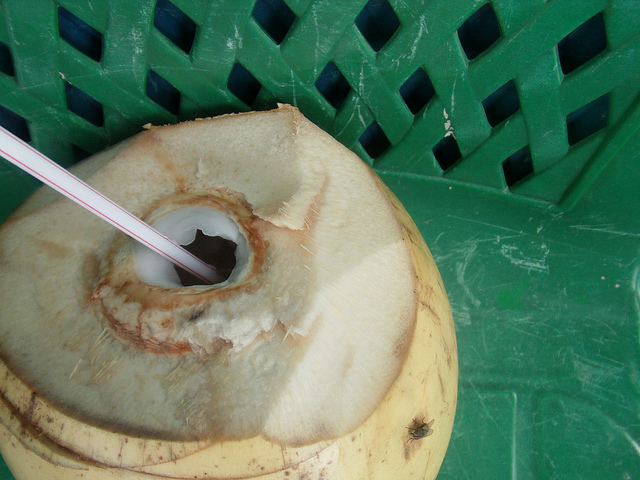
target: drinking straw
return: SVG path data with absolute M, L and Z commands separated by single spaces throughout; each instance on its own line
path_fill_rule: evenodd
M 215 269 L 177 244 L 158 232 L 136 216 L 127 211 L 62 167 L 5 129 L 0 126 L 0 153 L 5 159 L 122 231 L 131 237 L 207 283 L 215 283 L 221 281 L 221 277 Z

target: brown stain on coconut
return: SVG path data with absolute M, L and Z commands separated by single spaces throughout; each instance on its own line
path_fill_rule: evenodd
M 171 159 L 166 150 L 163 139 L 153 131 L 161 127 L 145 125 L 146 131 L 137 136 L 130 148 L 145 152 L 147 156 L 153 160 L 153 164 L 154 175 L 165 176 L 171 179 L 171 183 L 175 185 L 175 192 L 181 192 L 185 191 L 189 182 L 184 170 L 180 168 L 179 164 Z
M 39 245 L 41 249 L 46 251 L 53 259 L 63 259 L 69 257 L 73 251 L 70 247 L 45 239 L 38 237 L 31 239 Z
M 57 455 L 65 459 L 80 460 L 85 462 L 89 465 L 96 465 L 98 464 L 89 459 L 78 454 L 74 451 L 57 443 L 46 434 L 44 429 L 40 427 L 38 421 L 32 421 L 34 416 L 35 411 L 38 407 L 39 400 L 37 392 L 32 391 L 30 400 L 26 412 L 22 412 L 16 408 L 14 404 L 7 399 L 3 393 L 0 393 L 0 401 L 8 411 L 12 421 L 15 421 L 18 425 L 18 433 L 21 442 L 28 444 L 35 439 L 46 446 L 51 456 Z M 51 418 L 47 417 L 44 421 L 51 424 Z
M 97 305 L 113 333 L 118 337 L 145 351 L 166 354 L 181 354 L 193 352 L 193 347 L 187 338 L 181 338 L 178 324 L 187 323 L 205 313 L 208 305 L 234 295 L 253 292 L 259 285 L 255 280 L 263 270 L 268 248 L 259 231 L 262 220 L 255 216 L 241 195 L 226 191 L 219 191 L 214 194 L 176 194 L 157 202 L 149 208 L 143 218 L 148 222 L 174 209 L 190 206 L 206 206 L 218 209 L 234 218 L 239 225 L 253 254 L 251 268 L 244 280 L 220 287 L 214 286 L 207 288 L 171 288 L 149 285 L 139 278 L 135 269 L 131 241 L 123 235 L 115 242 L 114 246 L 99 268 L 102 273 L 93 283 L 97 285 L 89 293 L 89 300 Z M 227 344 L 222 340 L 210 346 L 214 351 L 224 348 Z
M 440 371 L 438 375 L 440 384 L 441 396 L 444 398 L 446 398 L 446 387 L 442 375 Z
M 156 143 L 153 149 L 153 154 L 163 168 L 174 180 L 177 185 L 176 190 L 179 191 L 184 191 L 188 182 L 183 170 L 176 168 L 176 165 Z
M 403 330 L 395 341 L 394 340 L 393 354 L 397 359 L 401 360 L 405 358 L 408 354 L 408 346 L 410 345 L 414 335 L 416 320 L 410 324 Z

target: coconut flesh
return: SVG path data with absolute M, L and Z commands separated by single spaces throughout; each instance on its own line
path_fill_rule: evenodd
M 0 229 L 0 355 L 13 374 L 59 410 L 83 423 L 121 434 L 176 441 L 241 439 L 259 436 L 281 445 L 304 445 L 341 436 L 353 430 L 373 412 L 400 372 L 416 325 L 415 272 L 401 223 L 375 175 L 356 157 L 290 107 L 284 106 L 275 111 L 227 116 L 164 127 L 154 127 L 74 167 L 75 173 L 114 201 L 184 245 L 197 236 L 213 238 L 227 249 L 220 261 L 229 263 L 227 277 L 218 284 L 184 286 L 173 267 L 81 208 L 44 187 L 27 200 Z

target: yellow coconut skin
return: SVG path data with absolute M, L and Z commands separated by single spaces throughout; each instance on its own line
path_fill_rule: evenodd
M 394 195 L 375 177 L 391 203 L 404 230 L 404 239 L 411 253 L 415 272 L 415 299 L 417 307 L 414 333 L 401 371 L 389 390 L 372 414 L 357 428 L 341 437 L 299 447 L 281 446 L 259 437 L 236 441 L 200 442 L 174 442 L 132 437 L 100 429 L 60 412 L 28 387 L 0 362 L 0 451 L 17 480 L 134 479 L 260 479 L 264 480 L 323 479 L 350 480 L 435 479 L 446 452 L 453 426 L 457 397 L 458 363 L 454 324 L 444 285 L 433 258 L 412 219 Z M 73 451 L 73 444 L 93 445 L 91 458 Z M 416 433 L 415 426 L 428 423 L 424 431 Z
M 194 453 L 172 461 L 169 453 L 162 461 L 150 454 L 152 450 L 180 451 L 180 445 L 132 438 L 125 442 L 138 443 L 141 453 L 150 448 L 148 459 L 142 454 L 137 468 L 118 468 L 93 462 L 54 444 L 43 435 L 42 428 L 64 430 L 65 424 L 75 422 L 56 411 L 42 400 L 32 401 L 34 394 L 2 365 L 5 390 L 0 407 L 0 451 L 17 480 L 134 479 L 242 479 L 259 478 L 264 480 L 293 479 L 432 479 L 436 477 L 447 449 L 453 425 L 457 396 L 457 349 L 452 317 L 444 286 L 434 261 L 416 226 L 396 198 L 387 192 L 405 229 L 405 240 L 410 246 L 416 270 L 416 300 L 419 306 L 415 332 L 404 367 L 390 390 L 373 414 L 357 429 L 341 438 L 299 448 L 281 447 L 260 438 L 198 446 Z M 95 443 L 96 451 L 100 449 L 100 438 L 107 435 L 88 426 L 76 434 L 75 441 L 80 442 L 83 437 Z M 415 440 L 410 429 L 414 421 L 433 422 L 431 435 Z M 8 402 L 8 396 L 38 405 L 23 415 Z

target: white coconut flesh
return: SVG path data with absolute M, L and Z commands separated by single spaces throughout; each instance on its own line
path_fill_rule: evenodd
M 220 254 L 214 258 L 202 258 L 205 262 L 216 266 L 216 284 L 224 283 L 229 284 L 237 282 L 249 264 L 249 254 L 247 242 L 239 227 L 232 219 L 217 208 L 193 206 L 177 209 L 161 217 L 152 223 L 153 228 L 171 240 L 183 246 L 193 253 L 202 257 L 208 252 L 213 257 L 217 250 Z M 134 245 L 134 252 L 136 271 L 140 278 L 148 284 L 173 288 L 200 285 L 205 286 L 209 284 L 196 278 L 186 280 L 187 275 L 166 258 L 139 243 Z
M 90 158 L 75 169 L 86 181 L 132 212 L 187 245 L 199 230 L 235 243 L 234 266 L 227 280 L 213 286 L 182 286 L 170 264 L 151 258 L 134 242 L 79 207 L 43 189 L 30 198 L 0 230 L 0 355 L 9 368 L 42 397 L 70 416 L 90 424 L 124 434 L 176 440 L 211 439 L 240 439 L 259 435 L 284 445 L 302 445 L 343 435 L 360 425 L 375 409 L 401 370 L 416 321 L 415 276 L 410 253 L 393 207 L 374 174 L 357 157 L 305 119 L 296 109 L 284 106 L 275 111 L 227 116 L 150 129 L 121 145 Z

